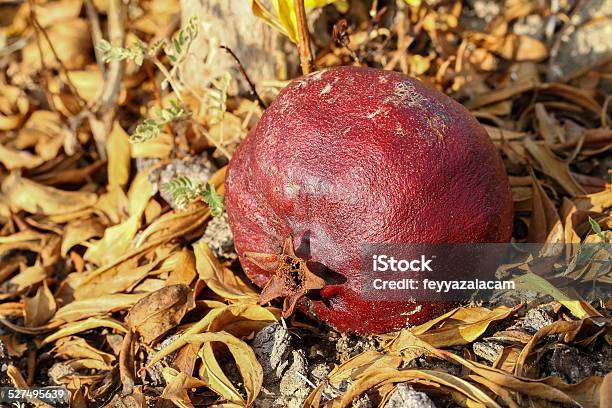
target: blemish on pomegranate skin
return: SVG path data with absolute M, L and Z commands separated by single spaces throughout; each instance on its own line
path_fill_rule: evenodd
M 333 85 L 330 83 L 331 84 L 327 84 L 320 93 L 319 95 L 322 96 L 328 93 L 333 89 Z
M 324 70 L 317 71 L 307 75 L 300 79 L 296 86 L 299 90 L 300 89 L 307 86 L 312 83 L 318 81 L 322 79 L 324 74 L 329 70 L 327 69 L 322 69 Z
M 399 123 L 396 127 L 395 132 L 396 135 L 402 137 L 406 136 L 406 133 L 402 126 Z
M 446 124 L 443 119 L 437 116 L 432 116 L 427 119 L 428 126 L 437 136 L 438 140 L 442 140 L 446 135 L 448 128 Z
M 366 115 L 366 116 L 368 119 L 372 119 L 379 115 L 379 114 L 388 112 L 388 109 L 386 110 L 381 107 L 378 107 L 375 111 Z
M 416 306 L 413 310 L 406 312 L 401 313 L 402 316 L 411 316 L 417 314 L 421 312 L 423 308 L 423 306 L 419 304 L 420 305 L 416 305 Z
M 297 198 L 300 190 L 300 186 L 295 184 L 287 184 L 284 189 L 285 195 L 289 198 Z

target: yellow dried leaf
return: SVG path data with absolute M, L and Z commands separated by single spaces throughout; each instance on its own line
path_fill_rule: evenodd
M 98 297 L 107 294 L 122 292 L 142 281 L 157 264 L 157 262 L 148 262 L 143 265 L 138 265 L 138 259 L 134 258 L 110 268 L 106 269 L 99 273 L 92 272 L 79 283 L 74 292 L 75 299 L 84 299 L 90 297 Z
M 208 305 L 215 308 L 210 311 L 199 321 L 187 329 L 182 335 L 152 357 L 148 365 L 149 367 L 166 356 L 186 345 L 188 336 L 201 333 L 207 331 L 226 331 L 237 336 L 250 336 L 257 332 L 267 325 L 280 319 L 280 310 L 273 308 L 265 308 L 256 304 L 240 303 L 232 305 L 221 305 L 213 304 L 209 300 Z
M 18 128 L 23 122 L 29 110 L 30 105 L 26 95 L 19 87 L 2 84 L 0 84 L 0 130 L 12 130 Z
M 84 255 L 84 259 L 99 266 L 107 264 L 125 253 L 136 234 L 140 226 L 140 215 L 132 216 L 122 223 L 106 228 L 103 238 L 90 246 Z
M 502 46 L 497 50 L 504 58 L 517 61 L 540 61 L 548 57 L 548 49 L 546 45 L 537 39 L 524 35 L 518 35 L 511 34 L 506 37 Z
M 31 169 L 41 165 L 44 161 L 42 158 L 25 151 L 16 150 L 0 145 L 0 162 L 9 170 L 26 168 L 24 169 Z
M 6 195 L 8 204 L 14 212 L 22 210 L 33 214 L 54 215 L 65 214 L 85 209 L 92 206 L 96 202 L 97 198 L 95 194 L 86 192 L 66 191 L 43 185 L 24 178 L 14 172 L 2 182 L 2 190 Z
M 131 309 L 125 321 L 133 331 L 141 335 L 145 343 L 150 343 L 165 333 L 179 324 L 186 312 L 194 307 L 193 291 L 186 285 L 179 284 L 164 287 L 156 292 L 151 293 L 137 302 Z
M 54 25 L 47 29 L 47 33 L 48 41 L 45 36 L 40 35 L 40 45 L 42 53 L 39 51 L 37 42 L 34 37 L 23 50 L 23 65 L 29 69 L 40 69 L 43 65 L 52 68 L 60 68 L 60 64 L 56 59 L 53 52 L 50 47 L 49 42 L 52 44 L 59 58 L 65 67 L 70 70 L 81 69 L 87 65 L 91 60 L 91 54 L 92 44 L 89 29 L 89 25 L 86 20 L 77 18 L 64 21 L 63 24 Z M 41 63 L 41 53 L 43 57 L 43 61 Z
M 194 407 L 191 403 L 187 391 L 192 389 L 207 386 L 206 382 L 193 377 L 169 367 L 165 367 L 162 372 L 166 385 L 162 393 L 162 398 L 168 400 L 172 401 L 176 404 L 183 404 L 187 407 Z
M 259 295 L 230 270 L 222 266 L 214 256 L 206 243 L 202 241 L 198 241 L 193 247 L 196 260 L 196 269 L 201 280 L 205 282 L 207 286 L 221 297 L 234 302 L 240 301 L 245 302 L 256 303 Z
M 414 76 L 422 75 L 429 70 L 430 66 L 430 60 L 426 57 L 416 54 L 408 56 L 407 60 L 410 66 L 410 74 Z
M 71 337 L 58 340 L 53 350 L 54 353 L 65 358 L 76 359 L 83 359 L 96 360 L 105 364 L 105 365 L 109 365 L 117 359 L 113 355 L 99 350 L 90 345 L 85 339 L 78 337 Z
M 131 149 L 131 158 L 158 158 L 162 159 L 170 157 L 173 147 L 173 142 L 172 140 L 173 136 L 165 132 L 162 132 L 154 138 L 138 143 L 132 144 Z
M 186 340 L 189 344 L 203 344 L 199 354 L 203 361 L 203 364 L 200 370 L 200 376 L 203 381 L 207 382 L 209 388 L 230 402 L 243 403 L 247 406 L 251 405 L 260 392 L 263 381 L 263 370 L 257 359 L 253 350 L 248 344 L 226 332 L 218 332 L 214 333 L 206 333 L 189 335 Z M 222 371 L 212 351 L 211 342 L 221 342 L 227 346 L 235 361 L 242 378 L 247 397 L 245 401 Z
M 102 327 L 110 328 L 123 333 L 127 333 L 128 329 L 123 324 L 116 320 L 111 318 L 96 318 L 92 317 L 82 321 L 72 322 L 65 325 L 59 330 L 51 335 L 45 338 L 42 343 L 44 345 L 55 341 L 59 339 L 89 330 Z
M 420 339 L 435 347 L 448 347 L 468 344 L 479 338 L 493 322 L 504 319 L 513 314 L 516 310 L 505 306 L 501 306 L 492 310 L 477 307 L 471 308 L 463 308 L 457 309 L 450 314 L 446 313 L 444 319 L 436 319 L 436 325 L 440 324 L 440 327 L 436 328 L 418 326 L 410 330 Z
M 154 170 L 154 166 L 139 172 L 131 183 L 130 188 L 127 195 L 129 203 L 129 212 L 130 216 L 140 217 L 143 213 L 147 205 L 149 200 L 156 192 L 156 186 L 149 181 L 149 175 Z
M 181 251 L 172 255 L 162 263 L 161 268 L 169 268 L 172 270 L 166 282 L 166 285 L 180 284 L 180 283 L 188 285 L 194 280 L 197 275 L 195 267 L 195 258 L 193 253 L 185 248 Z
M 108 191 L 100 196 L 94 207 L 101 211 L 109 220 L 111 224 L 117 224 L 123 220 L 127 219 L 129 215 L 129 202 L 125 193 L 120 186 L 112 185 L 108 187 Z
M 102 315 L 130 308 L 135 303 L 148 294 L 139 292 L 138 294 L 109 294 L 99 297 L 88 298 L 74 301 L 60 308 L 54 315 L 53 320 L 71 322 L 98 315 Z
M 125 186 L 128 181 L 130 173 L 130 161 L 131 163 L 130 148 L 131 144 L 129 140 L 129 136 L 121 127 L 117 121 L 115 121 L 107 141 L 108 173 L 108 181 L 109 185 L 114 185 Z
M 26 298 L 24 301 L 25 305 L 24 309 L 25 319 L 25 327 L 36 327 L 41 326 L 48 322 L 52 318 L 56 311 L 56 303 L 53 295 L 45 283 L 43 281 L 43 285 L 39 287 L 35 296 L 31 298 Z
M 42 265 L 35 265 L 26 268 L 15 276 L 9 282 L 13 285 L 17 285 L 17 291 L 20 291 L 26 288 L 41 282 L 48 277 L 47 273 L 45 269 Z
M 65 227 L 61 246 L 61 254 L 65 257 L 73 246 L 85 243 L 91 238 L 103 236 L 105 229 L 103 225 L 95 218 L 88 218 L 84 219 L 80 219 L 69 222 Z
M 534 291 L 549 295 L 569 309 L 573 315 L 580 319 L 587 317 L 588 313 L 584 310 L 579 299 L 572 299 L 567 295 L 558 289 L 544 278 L 530 271 L 513 279 L 517 289 Z
M 76 17 L 78 17 L 82 8 L 83 0 L 61 0 L 54 2 L 36 3 L 35 12 L 36 10 L 37 19 L 41 26 L 48 27 L 54 24 L 63 24 L 66 20 L 70 20 Z M 29 12 L 29 8 L 25 11 Z
M 602 212 L 608 208 L 612 207 L 612 189 L 607 189 L 600 192 L 582 196 L 575 197 L 573 200 L 579 210 L 587 211 Z

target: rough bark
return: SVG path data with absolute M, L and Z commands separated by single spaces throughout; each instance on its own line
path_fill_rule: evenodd
M 183 25 L 194 15 L 200 18 L 199 32 L 192 46 L 192 55 L 186 60 L 182 70 L 185 82 L 196 90 L 201 91 L 214 79 L 219 77 L 228 70 L 237 81 L 240 92 L 248 92 L 248 85 L 241 77 L 234 60 L 224 51 L 218 48 L 221 44 L 229 47 L 240 59 L 254 83 L 259 87 L 263 80 L 284 79 L 286 69 L 285 54 L 286 40 L 261 20 L 254 16 L 247 0 L 181 0 Z M 236 92 L 235 87 L 231 92 Z

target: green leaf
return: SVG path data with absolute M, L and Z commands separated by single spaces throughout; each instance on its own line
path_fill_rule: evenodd
M 593 219 L 590 215 L 588 219 L 592 229 L 595 233 L 598 236 L 603 240 L 605 241 L 605 237 L 598 222 Z
M 209 205 L 211 213 L 214 217 L 219 216 L 223 213 L 224 209 L 224 197 L 216 192 L 215 188 L 211 184 L 207 183 L 205 189 L 203 193 L 203 200 Z
M 530 271 L 520 276 L 515 277 L 514 280 L 517 289 L 519 289 L 535 291 L 549 295 L 570 310 L 573 315 L 580 319 L 584 318 L 589 315 L 582 306 L 579 300 L 572 299 L 553 285 L 546 279 Z

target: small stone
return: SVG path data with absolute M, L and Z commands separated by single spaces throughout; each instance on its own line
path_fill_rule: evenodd
M 522 327 L 525 329 L 536 332 L 542 328 L 549 325 L 554 323 L 554 320 L 552 316 L 552 306 L 549 304 L 545 304 L 529 310 L 526 315 L 522 323 Z
M 284 398 L 287 408 L 298 408 L 302 407 L 304 402 L 310 393 L 311 389 L 307 380 L 308 363 L 302 350 L 292 350 L 291 355 L 292 362 L 291 364 L 282 377 L 279 388 L 282 397 Z
M 274 323 L 265 327 L 256 334 L 252 344 L 255 354 L 262 367 L 264 374 L 264 384 L 268 385 L 276 383 L 282 378 L 283 374 L 289 363 L 289 359 L 291 352 L 290 342 L 291 338 L 287 328 L 278 323 Z
M 385 408 L 437 408 L 433 402 L 425 393 L 414 390 L 413 388 L 403 383 L 399 383 L 386 404 Z
M 220 216 L 214 217 L 210 220 L 202 237 L 202 241 L 206 242 L 209 247 L 215 256 L 229 260 L 234 260 L 238 257 L 235 251 L 233 236 L 228 221 L 227 214 L 225 213 Z
M 352 403 L 351 408 L 373 408 L 374 406 L 372 402 L 367 394 L 358 397 L 354 399 L 353 399 Z
M 77 372 L 72 367 L 65 364 L 61 362 L 54 364 L 48 371 L 49 378 L 54 385 L 64 385 L 64 380 L 70 377 L 77 377 Z
M 495 362 L 497 358 L 502 352 L 504 348 L 501 344 L 494 342 L 490 342 L 475 342 L 472 347 L 475 354 L 481 358 L 491 363 Z

